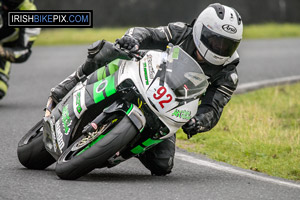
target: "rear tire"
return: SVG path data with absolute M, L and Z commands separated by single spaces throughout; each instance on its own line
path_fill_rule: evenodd
M 55 162 L 55 160 L 51 155 L 45 148 L 43 141 L 43 120 L 41 120 L 31 129 L 26 134 L 20 141 L 18 144 L 17 152 L 18 158 L 21 164 L 27 168 L 30 169 L 36 169 L 41 170 L 46 168 Z
M 97 136 L 87 143 L 82 146 L 80 142 L 84 141 L 87 136 L 83 135 L 77 140 L 67 149 L 63 153 L 60 157 L 57 162 L 56 169 L 56 173 L 61 179 L 72 180 L 76 179 L 88 173 L 94 169 L 99 166 L 103 166 L 109 158 L 116 154 L 120 150 L 126 145 L 137 135 L 138 131 L 137 129 L 126 115 L 122 119 L 118 119 L 119 122 L 113 122 L 115 118 L 112 117 L 107 121 L 104 124 L 100 129 Z M 100 137 L 102 138 L 97 141 Z

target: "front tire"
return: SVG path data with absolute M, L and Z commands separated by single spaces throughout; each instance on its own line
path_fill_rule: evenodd
M 120 150 L 126 145 L 135 137 L 138 132 L 137 128 L 135 127 L 127 116 L 120 119 L 112 117 L 107 121 L 104 124 L 98 131 L 90 134 L 95 134 L 95 136 L 88 135 L 83 135 L 77 140 L 67 149 L 63 153 L 60 157 L 57 162 L 56 169 L 56 173 L 61 179 L 72 180 L 76 179 L 88 173 L 97 167 L 104 165 L 106 161 Z M 93 137 L 92 139 L 87 137 Z M 117 122 L 113 121 L 117 120 Z
M 31 129 L 26 134 L 20 141 L 18 144 L 17 152 L 18 158 L 21 164 L 27 168 L 30 169 L 34 169 L 41 170 L 46 168 L 55 162 L 55 160 L 45 148 L 43 141 L 43 120 L 41 120 Z

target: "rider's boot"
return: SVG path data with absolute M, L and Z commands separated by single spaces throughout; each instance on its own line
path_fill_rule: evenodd
M 86 77 L 82 70 L 82 64 L 78 69 L 69 76 L 55 87 L 51 89 L 50 96 L 48 99 L 48 101 L 45 110 L 45 115 L 46 117 L 50 115 L 52 110 L 63 98 L 71 89 L 75 87 L 75 86 L 79 81 L 83 81 L 87 78 Z
M 53 100 L 56 104 L 61 101 L 64 96 L 73 88 L 74 88 L 76 84 L 80 81 L 84 81 L 86 78 L 86 77 L 82 70 L 82 64 L 78 69 L 69 76 L 55 87 L 51 89 L 51 96 Z

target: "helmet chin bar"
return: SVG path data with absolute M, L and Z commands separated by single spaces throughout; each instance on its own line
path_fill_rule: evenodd
M 199 49 L 197 49 L 201 57 L 209 64 L 217 66 L 221 66 L 231 57 L 224 57 L 216 54 L 211 51 L 202 44 L 202 42 L 199 42 Z
M 221 66 L 225 64 L 224 63 L 231 57 L 223 57 L 215 54 L 209 50 L 207 49 L 203 57 L 205 61 L 213 65 Z

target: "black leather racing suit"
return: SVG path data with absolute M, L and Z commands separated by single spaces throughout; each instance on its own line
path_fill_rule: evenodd
M 210 65 L 204 62 L 203 63 L 199 63 L 205 73 L 209 78 L 209 86 L 205 94 L 202 98 L 196 115 L 200 121 L 201 127 L 200 132 L 208 131 L 216 125 L 220 118 L 224 107 L 229 101 L 233 93 L 237 86 L 238 78 L 236 68 L 239 62 L 239 57 L 236 51 L 231 58 L 222 66 L 216 66 Z M 192 31 L 192 25 L 179 22 L 175 23 L 170 23 L 169 25 L 156 28 L 148 28 L 138 27 L 129 29 L 126 33 L 137 39 L 140 44 L 140 49 L 158 49 L 165 50 L 168 43 L 178 45 L 196 60 L 196 47 L 193 40 Z M 141 162 L 154 174 L 159 175 L 164 175 L 171 172 L 175 151 L 175 136 L 165 141 L 147 151 L 142 155 L 140 157 Z

